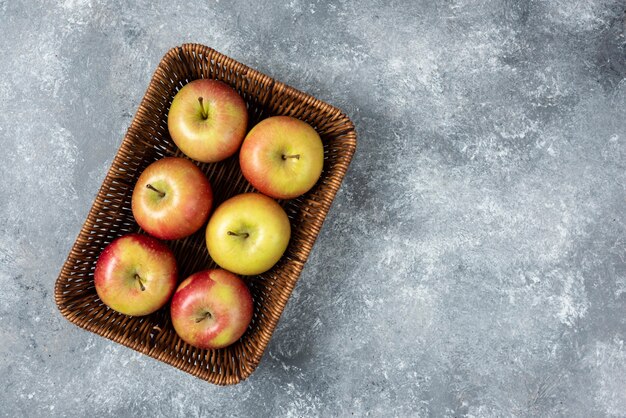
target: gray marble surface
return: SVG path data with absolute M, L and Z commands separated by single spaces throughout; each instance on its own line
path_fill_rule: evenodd
M 607 0 L 539 1 L 434 1 L 290 2 L 218 1 L 192 5 L 174 1 L 104 2 L 73 0 L 54 2 L 0 0 L 0 414 L 7 416 L 377 416 L 553 416 L 576 417 L 626 416 L 626 66 L 624 2 Z M 346 110 L 359 130 L 357 155 L 259 368 L 249 380 L 233 387 L 217 387 L 73 326 L 57 312 L 53 299 L 53 284 L 161 56 L 171 47 L 188 41 L 203 43 Z

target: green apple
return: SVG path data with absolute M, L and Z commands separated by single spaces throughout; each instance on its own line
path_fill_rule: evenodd
M 308 124 L 298 119 L 285 116 L 274 116 L 266 119 L 257 124 L 246 136 L 240 151 L 240 164 L 243 175 L 257 190 L 269 196 L 279 199 L 290 199 L 302 195 L 311 189 L 320 177 L 323 168 L 324 158 L 324 149 L 319 134 Z
M 248 117 L 246 104 L 236 91 L 226 84 L 217 80 L 199 79 L 186 84 L 175 96 L 170 107 L 168 115 L 168 128 L 171 138 L 184 154 L 195 160 L 203 162 L 215 162 L 225 159 L 238 151 L 246 133 Z
M 236 196 L 224 202 L 216 209 L 207 226 L 206 233 L 206 241 L 209 254 L 218 265 L 227 270 L 242 275 L 256 275 L 266 271 L 276 264 L 286 250 L 290 237 L 291 230 L 289 220 L 285 212 L 276 201 L 264 195 L 257 193 L 248 193 Z

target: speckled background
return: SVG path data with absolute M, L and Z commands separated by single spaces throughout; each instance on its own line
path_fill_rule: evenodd
M 368 416 L 554 416 L 575 417 L 626 416 L 626 91 L 625 6 L 624 1 L 462 1 L 262 2 L 225 0 L 190 6 L 174 1 L 100 2 L 85 0 L 53 2 L 0 0 L 0 414 L 7 416 Z M 248 381 L 233 387 L 217 387 L 73 326 L 57 312 L 53 299 L 53 284 L 161 56 L 171 47 L 188 41 L 201 42 L 347 111 L 360 133 L 357 154 L 298 284 L 259 368 Z

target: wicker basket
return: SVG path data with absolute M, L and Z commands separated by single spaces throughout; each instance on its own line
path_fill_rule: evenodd
M 341 111 L 252 69 L 205 46 L 194 44 L 186 44 L 170 50 L 159 64 L 129 129 L 116 155 L 77 239 L 63 266 L 55 286 L 55 300 L 62 315 L 76 325 L 176 367 L 207 381 L 221 385 L 235 384 L 249 376 L 258 364 L 310 252 L 331 204 L 349 165 L 356 146 L 356 135 L 353 124 Z M 324 143 L 325 161 L 322 177 L 312 190 L 300 198 L 280 202 L 291 219 L 292 237 L 285 255 L 273 269 L 259 276 L 244 277 L 254 298 L 254 315 L 251 325 L 242 338 L 232 346 L 216 350 L 201 350 L 184 343 L 173 330 L 169 316 L 169 305 L 147 317 L 130 317 L 111 310 L 100 301 L 94 288 L 93 273 L 98 256 L 107 244 L 119 236 L 140 230 L 131 213 L 131 196 L 136 179 L 150 163 L 169 155 L 183 156 L 169 137 L 167 126 L 167 111 L 176 92 L 189 81 L 201 78 L 219 79 L 234 87 L 247 103 L 249 114 L 249 128 L 265 117 L 273 115 L 289 115 L 308 122 L 319 132 Z M 240 173 L 237 155 L 223 162 L 199 165 L 212 184 L 215 198 L 214 207 L 231 196 L 254 190 Z M 199 232 L 185 239 L 168 242 L 178 260 L 181 280 L 196 271 L 216 267 L 206 249 L 203 227 Z

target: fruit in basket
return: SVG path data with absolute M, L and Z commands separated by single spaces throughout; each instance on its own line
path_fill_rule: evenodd
M 252 318 L 253 312 L 253 303 L 251 295 L 246 285 L 237 275 L 224 270 L 217 269 L 198 272 L 192 275 L 181 283 L 173 296 L 171 306 L 171 313 L 172 323 L 177 334 L 186 342 L 194 346 L 204 349 L 211 349 L 225 347 L 237 341 L 245 332 Z
M 285 116 L 276 116 L 265 119 L 252 128 L 244 140 L 240 153 L 240 164 L 243 175 L 257 190 L 269 196 L 279 199 L 292 199 L 305 193 L 313 187 L 321 175 L 324 159 L 324 151 L 321 139 L 317 132 L 308 124 L 298 119 Z
M 94 273 L 95 288 L 100 299 L 108 306 L 114 310 L 127 315 L 140 316 L 152 313 L 164 306 L 171 296 L 175 289 L 177 281 L 177 267 L 175 258 L 171 250 L 167 246 L 156 239 L 145 235 L 135 234 L 129 234 L 115 240 L 106 247 L 99 257 Z
M 220 267 L 241 275 L 256 275 L 266 271 L 276 264 L 287 248 L 291 233 L 289 220 L 285 212 L 276 201 L 264 195 L 257 193 L 239 194 L 224 202 L 216 209 L 207 226 L 206 233 L 206 242 L 209 253 L 212 258 Z
M 195 164 L 187 159 L 174 157 L 168 157 L 157 161 L 148 166 L 139 177 L 132 195 L 132 211 L 136 221 L 146 232 L 158 238 L 169 240 L 182 238 L 191 235 L 203 226 L 209 216 L 213 199 L 211 186 L 207 178 Z
M 236 91 L 226 84 L 217 80 L 199 79 L 186 84 L 174 97 L 168 115 L 168 127 L 170 135 L 175 143 L 182 152 L 192 159 L 203 162 L 216 162 L 225 159 L 238 151 L 246 133 L 248 117 L 246 105 L 243 99 Z

